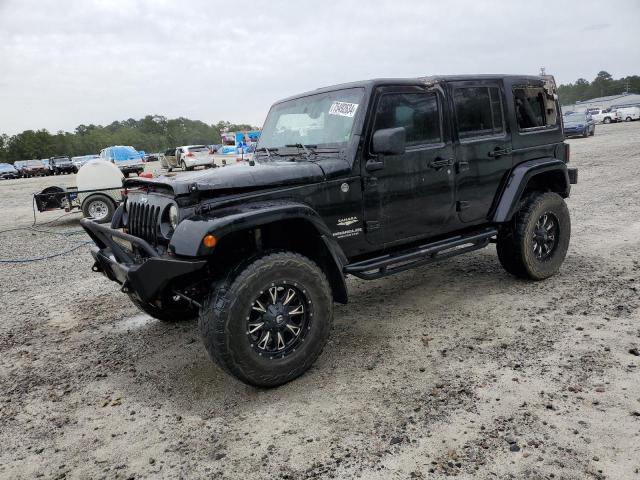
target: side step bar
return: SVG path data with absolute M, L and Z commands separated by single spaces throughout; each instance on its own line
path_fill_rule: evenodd
M 492 227 L 468 234 L 456 236 L 391 254 L 384 255 L 345 266 L 344 273 L 353 275 L 363 279 L 370 280 L 379 278 L 406 270 L 411 268 L 472 251 L 485 247 L 498 232 L 496 228 Z

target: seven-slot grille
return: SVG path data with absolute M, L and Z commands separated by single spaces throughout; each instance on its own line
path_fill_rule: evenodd
M 161 214 L 160 206 L 150 205 L 145 203 L 129 202 L 127 204 L 128 220 L 127 225 L 129 234 L 143 239 L 157 245 L 157 236 L 160 212 Z

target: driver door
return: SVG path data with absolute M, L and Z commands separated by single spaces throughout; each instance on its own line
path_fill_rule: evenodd
M 364 214 L 367 240 L 374 245 L 390 245 L 413 238 L 433 236 L 443 233 L 454 212 L 454 199 L 453 148 L 451 140 L 443 121 L 444 99 L 440 91 L 428 90 L 421 86 L 380 87 L 376 94 L 373 120 L 365 160 L 372 160 L 380 166 L 374 171 L 363 161 L 364 197 Z M 399 127 L 406 128 L 406 152 L 398 155 L 374 155 L 371 151 L 371 138 L 376 130 Z

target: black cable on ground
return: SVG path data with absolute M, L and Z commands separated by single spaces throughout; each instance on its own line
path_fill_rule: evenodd
M 57 217 L 52 220 L 45 222 L 37 224 L 34 218 L 34 223 L 29 226 L 21 226 L 7 229 L 3 230 L 0 230 L 0 234 L 18 230 L 29 229 L 35 227 L 49 225 L 57 221 L 62 218 L 72 214 L 82 213 L 80 212 L 68 212 L 64 214 Z
M 56 257 L 69 253 L 83 246 L 93 243 L 92 241 L 86 241 L 69 249 L 61 252 L 44 256 L 31 258 L 27 259 L 0 259 L 0 263 L 28 263 L 33 262 L 50 259 Z

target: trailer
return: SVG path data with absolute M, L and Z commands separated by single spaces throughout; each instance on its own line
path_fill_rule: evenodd
M 118 167 L 111 163 L 100 160 L 93 160 L 80 167 L 76 179 L 77 186 L 73 187 L 50 186 L 33 195 L 34 208 L 41 212 L 61 209 L 67 212 L 71 212 L 75 209 L 82 211 L 84 217 L 92 218 L 99 223 L 106 223 L 110 221 L 117 207 L 122 200 L 122 181 L 124 176 Z

